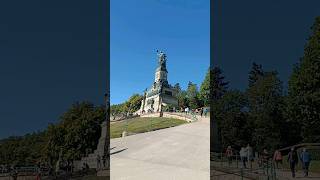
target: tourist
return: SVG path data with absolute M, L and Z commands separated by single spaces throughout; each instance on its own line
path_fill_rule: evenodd
M 264 148 L 261 154 L 261 161 L 263 168 L 268 168 L 269 160 L 270 156 L 269 153 L 266 148 Z
M 246 148 L 245 147 L 241 147 L 241 149 L 239 153 L 240 153 L 240 158 L 242 162 L 243 166 L 243 168 L 248 168 L 246 167 L 247 155 Z
M 294 147 L 292 147 L 290 152 L 288 154 L 288 161 L 290 165 L 290 167 L 292 174 L 293 179 L 295 176 L 295 168 L 298 163 L 298 156 L 296 151 Z
M 200 108 L 200 114 L 202 118 L 203 115 L 203 108 Z
M 251 146 L 250 145 L 249 143 L 246 148 L 247 156 L 248 163 L 250 163 L 250 168 L 252 168 L 252 162 L 254 161 L 253 150 Z
M 233 152 L 231 146 L 228 146 L 225 153 L 226 157 L 227 157 L 229 166 L 232 164 L 232 160 Z
M 185 113 L 188 114 L 189 110 L 189 108 L 187 106 L 185 109 Z
M 302 163 L 302 165 L 304 172 L 304 176 L 306 177 L 308 176 L 308 172 L 311 159 L 311 155 L 310 154 L 305 147 L 304 149 L 303 147 L 303 151 L 300 156 L 300 159 Z
M 283 165 L 282 164 L 282 155 L 280 151 L 278 150 L 277 149 L 274 153 L 273 160 L 276 164 L 276 168 L 278 169 L 279 168 L 279 164 Z
M 207 115 L 208 109 L 206 107 L 204 111 L 204 116 L 207 117 Z

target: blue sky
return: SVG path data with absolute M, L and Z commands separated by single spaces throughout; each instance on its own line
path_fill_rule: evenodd
M 0 83 L 0 138 L 15 135 L 22 135 L 47 128 L 48 124 L 58 122 L 61 115 L 76 101 L 89 101 L 97 105 L 104 104 L 104 95 L 106 91 L 106 80 L 107 58 L 106 54 L 107 44 L 105 40 L 107 35 L 107 16 L 105 0 L 97 1 L 77 0 L 65 0 L 47 1 L 40 0 L 22 1 L 0 1 L 0 8 Z
M 310 28 L 313 24 L 316 16 L 320 16 L 320 0 L 310 0 L 306 1 L 300 0 L 213 0 L 213 50 L 213 64 L 221 67 L 227 80 L 230 81 L 230 88 L 245 90 L 248 84 L 248 73 L 250 70 L 252 62 L 254 61 L 262 65 L 265 70 L 277 70 L 280 78 L 284 83 L 285 88 L 291 74 L 293 66 L 303 55 L 304 47 L 310 34 Z
M 170 84 L 180 83 L 181 87 L 185 89 L 189 80 L 200 86 L 210 65 L 210 11 L 209 0 L 141 0 L 137 1 L 127 0 L 111 0 L 110 13 L 111 28 L 110 41 L 111 55 L 110 68 L 110 80 L 111 104 L 116 104 L 121 103 L 128 99 L 134 93 L 142 93 L 144 89 L 150 87 L 154 80 L 154 73 L 157 66 L 157 60 L 156 49 L 164 51 L 167 55 L 168 80 Z

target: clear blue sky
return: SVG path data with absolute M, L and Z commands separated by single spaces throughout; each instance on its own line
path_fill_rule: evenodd
M 310 34 L 310 28 L 313 24 L 316 16 L 320 16 L 320 0 L 309 0 L 305 1 L 301 0 L 213 0 L 213 44 L 214 50 L 211 52 L 214 56 L 213 63 L 221 67 L 228 81 L 230 81 L 230 87 L 244 90 L 247 86 L 249 72 L 253 61 L 262 64 L 265 70 L 278 70 L 279 76 L 286 86 L 294 64 L 298 62 L 303 55 L 304 47 Z
M 35 0 L 27 1 L 22 0 L 18 1 L 0 1 L 0 83 L 0 138 L 12 135 L 22 135 L 47 128 L 48 123 L 57 123 L 59 118 L 74 102 L 86 100 L 98 105 L 104 103 L 104 95 L 106 91 L 106 78 L 107 61 L 106 50 L 107 22 L 106 1 L 102 0 L 59 0 L 51 1 Z
M 111 104 L 116 104 L 121 103 L 128 99 L 132 94 L 137 93 L 142 94 L 143 90 L 150 87 L 154 80 L 154 73 L 157 66 L 157 60 L 156 49 L 163 50 L 167 55 L 168 80 L 170 84 L 180 83 L 181 87 L 185 89 L 189 80 L 200 86 L 210 65 L 210 11 L 209 0 L 140 0 L 111 0 L 111 12 L 110 16 L 111 20 L 111 32 L 110 36 L 111 58 L 110 65 L 111 69 L 110 80 Z

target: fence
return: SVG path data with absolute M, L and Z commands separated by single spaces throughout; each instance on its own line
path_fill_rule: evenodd
M 216 180 L 219 176 L 221 179 L 225 179 L 225 176 L 239 176 L 237 177 L 241 179 L 268 180 L 277 180 L 278 178 L 277 173 L 277 169 L 275 165 L 271 159 L 265 159 L 256 157 L 251 161 L 249 161 L 240 157 L 237 152 L 232 155 L 227 157 L 224 153 L 211 153 L 211 169 L 219 171 L 224 173 L 217 174 L 217 175 L 213 175 L 214 178 L 216 176 Z

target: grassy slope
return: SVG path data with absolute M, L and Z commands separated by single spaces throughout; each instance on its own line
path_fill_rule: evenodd
M 175 126 L 186 123 L 188 122 L 181 120 L 178 119 L 157 117 L 151 118 L 150 117 L 142 118 L 138 118 L 128 119 L 127 121 L 123 121 L 114 123 L 112 123 L 110 128 L 111 134 L 110 133 L 111 138 L 121 137 L 123 131 L 125 131 L 127 127 L 128 128 L 127 132 L 132 133 L 141 133 L 164 128 Z

